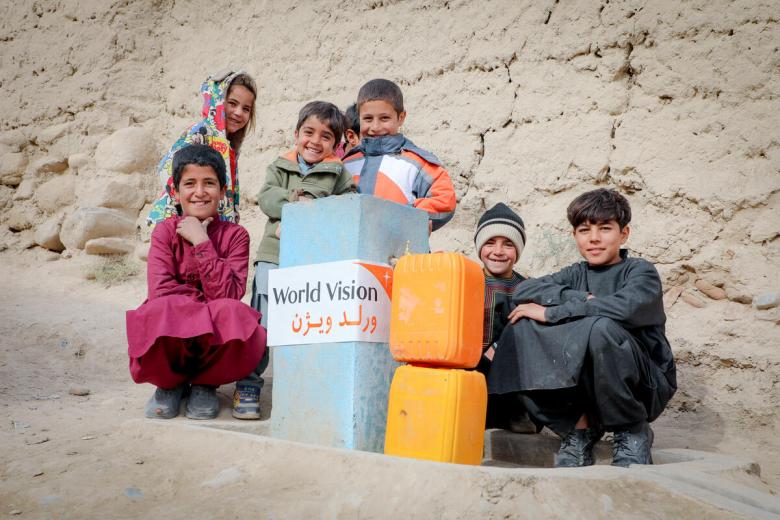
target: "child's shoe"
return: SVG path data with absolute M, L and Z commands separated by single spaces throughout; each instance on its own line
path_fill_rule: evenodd
M 647 422 L 643 422 L 634 428 L 614 432 L 613 451 L 613 458 L 612 465 L 616 466 L 627 467 L 632 464 L 652 464 L 652 460 L 651 451 L 654 435 L 652 430 Z
M 259 403 L 261 388 L 257 385 L 242 383 L 236 383 L 236 386 L 233 397 L 233 405 L 232 416 L 238 419 L 244 419 L 255 420 L 260 418 L 260 407 Z
M 508 428 L 512 433 L 529 434 L 537 434 L 541 431 L 542 427 L 534 423 L 530 418 L 525 410 L 514 414 L 509 420 Z
M 192 419 L 201 420 L 212 419 L 218 416 L 219 410 L 219 402 L 216 393 L 216 387 L 203 385 L 192 385 L 191 392 L 187 402 L 186 411 L 186 417 Z
M 554 467 L 579 467 L 594 465 L 593 450 L 594 444 L 600 439 L 603 434 L 600 430 L 593 428 L 586 428 L 584 429 L 573 429 L 563 438 L 558 452 L 555 457 Z
M 168 419 L 176 417 L 179 413 L 180 404 L 183 391 L 185 385 L 181 385 L 172 389 L 157 388 L 154 393 L 145 406 L 145 416 L 148 418 L 155 418 Z

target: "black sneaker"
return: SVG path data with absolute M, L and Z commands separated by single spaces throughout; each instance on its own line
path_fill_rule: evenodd
M 216 387 L 201 385 L 192 385 L 191 392 L 187 402 L 186 411 L 186 417 L 192 419 L 201 420 L 212 419 L 218 416 L 219 410 L 219 402 L 216 393 Z
M 154 418 L 169 419 L 175 417 L 179 414 L 180 403 L 184 387 L 183 385 L 170 389 L 157 388 L 154 393 L 145 406 L 145 416 L 148 418 Z
M 559 450 L 555 457 L 554 467 L 579 467 L 594 465 L 593 450 L 593 446 L 602 436 L 603 432 L 594 428 L 586 428 L 584 429 L 574 429 L 567 434 L 562 440 Z
M 633 432 L 629 429 L 614 432 L 613 450 L 613 458 L 612 465 L 616 466 L 625 467 L 634 464 L 652 464 L 652 460 L 651 451 L 654 435 L 652 430 L 647 422 L 643 422 L 637 427 L 633 428 Z
M 533 422 L 525 411 L 514 414 L 509 420 L 508 428 L 512 433 L 529 434 L 536 434 L 540 432 L 542 428 Z

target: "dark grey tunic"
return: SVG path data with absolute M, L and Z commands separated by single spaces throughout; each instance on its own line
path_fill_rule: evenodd
M 659 415 L 676 389 L 676 375 L 673 355 L 665 334 L 665 315 L 663 310 L 661 281 L 654 266 L 643 259 L 629 258 L 621 251 L 622 261 L 611 266 L 591 267 L 585 262 L 577 263 L 549 276 L 528 280 L 519 285 L 513 297 L 513 304 L 533 302 L 547 307 L 545 325 L 526 318 L 506 328 L 499 342 L 488 378 L 488 392 L 495 394 L 563 389 L 579 386 L 588 393 L 578 406 L 587 410 L 572 410 L 572 416 L 582 412 L 595 412 L 608 424 L 626 424 L 641 420 L 653 420 Z M 596 297 L 588 300 L 589 293 Z

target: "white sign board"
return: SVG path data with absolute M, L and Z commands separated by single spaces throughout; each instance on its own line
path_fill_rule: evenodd
M 390 299 L 392 292 L 392 267 L 386 264 L 379 264 L 354 260 L 341 261 L 269 270 L 268 345 L 272 346 L 359 341 L 386 343 L 389 337 Z

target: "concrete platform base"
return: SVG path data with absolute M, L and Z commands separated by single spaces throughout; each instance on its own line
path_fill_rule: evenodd
M 650 480 L 674 492 L 680 492 L 730 511 L 753 518 L 780 518 L 780 498 L 761 492 L 741 482 L 747 477 L 760 478 L 760 466 L 754 461 L 707 452 L 685 449 L 653 449 L 653 466 L 632 466 L 627 469 L 608 467 L 617 472 L 630 472 L 639 478 Z M 547 433 L 526 435 L 516 434 L 503 430 L 488 430 L 485 435 L 485 464 L 523 468 L 552 468 L 554 457 L 561 441 L 555 436 Z M 612 442 L 602 440 L 593 448 L 597 466 L 610 465 Z M 580 469 L 554 469 L 553 471 L 584 471 Z
M 760 469 L 756 462 L 710 453 L 679 449 L 654 450 L 655 465 L 619 468 L 601 464 L 587 468 L 561 469 L 546 468 L 558 446 L 557 439 L 546 435 L 520 435 L 494 429 L 486 433 L 486 464 L 480 467 L 428 462 L 297 443 L 268 437 L 268 422 L 239 422 L 226 420 L 197 423 L 178 421 L 138 421 L 131 427 L 164 450 L 178 450 L 183 444 L 161 440 L 188 438 L 188 445 L 207 447 L 204 454 L 226 468 L 239 465 L 254 489 L 263 489 L 262 480 L 273 482 L 273 488 L 288 491 L 263 504 L 265 514 L 275 511 L 290 518 L 534 518 L 753 518 L 780 519 L 780 500 L 748 484 L 758 480 Z M 597 459 L 609 463 L 609 445 L 597 448 Z M 155 435 L 159 430 L 176 430 L 175 435 Z M 289 499 L 296 503 L 283 505 Z

